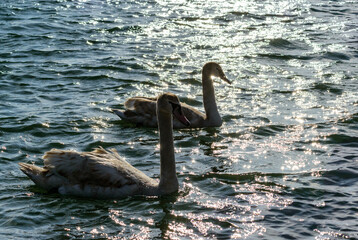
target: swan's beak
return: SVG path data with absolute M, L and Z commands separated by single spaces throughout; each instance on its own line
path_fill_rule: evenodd
M 226 76 L 223 76 L 222 79 L 223 80 L 229 84 L 233 84 L 232 83 Z
M 181 109 L 180 105 L 177 105 L 179 106 L 175 108 L 173 112 L 173 115 L 182 123 L 186 126 L 189 127 L 190 125 L 190 121 L 186 118 Z

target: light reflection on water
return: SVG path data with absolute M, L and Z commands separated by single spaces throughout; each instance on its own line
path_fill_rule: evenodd
M 356 42 L 356 14 L 357 4 L 353 1 L 332 2 L 318 1 L 154 1 L 68 1 L 42 2 L 5 1 L 0 3 L 0 8 L 6 12 L 0 15 L 1 34 L 0 45 L 0 112 L 0 217 L 6 220 L 1 224 L 0 237 L 8 239 L 13 238 L 114 239 L 205 239 L 209 238 L 286 239 L 341 239 L 357 237 L 356 182 L 357 139 Z M 158 198 L 136 197 L 113 201 L 103 201 L 62 197 L 57 194 L 47 194 L 35 187 L 18 169 L 17 162 L 26 161 L 42 165 L 41 154 L 53 147 L 88 151 L 100 145 L 106 148 L 115 147 L 128 161 L 151 177 L 158 178 L 159 166 L 158 130 L 136 128 L 119 120 L 110 112 L 110 108 L 121 108 L 126 98 L 137 95 L 154 96 L 164 91 L 171 91 L 179 95 L 182 101 L 202 109 L 201 68 L 206 61 L 218 61 L 233 84 L 215 83 L 218 106 L 224 122 L 221 128 L 174 131 L 178 174 L 182 188 L 177 195 Z
M 267 193 L 261 196 L 257 195 L 249 196 L 246 192 L 256 192 L 255 187 L 251 186 L 242 187 L 235 190 L 237 193 L 243 192 L 243 194 L 238 194 L 236 198 L 228 199 L 222 199 L 218 198 L 215 200 L 207 193 L 200 192 L 198 188 L 194 189 L 189 182 L 184 188 L 190 188 L 184 197 L 179 197 L 175 200 L 175 204 L 161 200 L 161 205 L 169 206 L 168 210 L 165 206 L 160 214 L 160 209 L 153 211 L 144 210 L 144 213 L 139 218 L 135 217 L 131 218 L 120 210 L 112 209 L 109 210 L 110 218 L 117 224 L 119 228 L 127 229 L 127 226 L 135 232 L 131 237 L 140 237 L 145 239 L 153 237 L 154 227 L 159 225 L 161 232 L 157 235 L 163 237 L 172 239 L 186 237 L 200 239 L 204 236 L 214 236 L 216 232 L 223 232 L 221 237 L 228 238 L 246 237 L 255 234 L 261 235 L 265 232 L 265 228 L 259 223 L 264 219 L 261 209 L 257 208 L 258 205 L 267 205 L 273 207 L 277 204 L 277 197 L 272 193 Z M 187 211 L 188 204 L 192 206 L 193 211 Z M 130 218 L 130 223 L 126 223 L 121 219 L 127 219 Z M 138 225 L 145 225 L 137 230 Z M 215 212 L 215 214 L 209 214 L 206 212 Z M 266 186 L 265 190 L 270 191 Z M 120 231 L 119 238 L 122 232 Z M 260 186 L 255 186 L 261 188 Z

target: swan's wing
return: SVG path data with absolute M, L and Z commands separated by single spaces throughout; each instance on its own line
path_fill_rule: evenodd
M 157 127 L 156 106 L 156 102 L 157 98 L 139 97 L 134 97 L 127 100 L 124 105 L 125 105 L 126 110 L 124 111 L 117 110 L 113 110 L 119 117 L 130 122 L 145 126 L 152 127 Z
M 206 115 L 200 111 L 193 107 L 187 104 L 183 103 L 181 103 L 182 110 L 185 116 L 190 122 L 190 128 L 203 127 L 204 125 L 204 121 L 206 117 Z M 175 118 L 174 117 L 173 126 L 175 128 L 189 128 L 183 124 Z
M 137 112 L 141 112 L 145 113 L 150 112 L 151 114 L 154 110 L 155 113 L 157 97 L 153 98 L 147 97 L 132 97 L 134 98 L 129 98 L 124 104 L 125 108 L 129 110 L 133 110 Z
M 83 186 L 88 185 L 105 187 L 120 188 L 124 186 L 135 185 L 141 184 L 141 183 L 149 178 L 142 172 L 135 168 L 122 158 L 118 154 L 115 150 L 107 151 L 102 148 L 98 148 L 91 152 L 85 152 L 81 153 L 73 151 L 52 149 L 51 151 L 45 153 L 44 160 L 45 168 L 54 174 L 61 177 L 66 180 L 68 185 L 76 185 Z
M 140 171 L 132 166 L 122 158 L 118 154 L 115 150 L 107 151 L 102 148 L 98 148 L 91 152 L 77 153 L 79 152 L 53 149 L 45 153 L 44 158 L 45 167 L 41 168 L 31 164 L 19 163 L 21 170 L 28 176 L 39 186 L 47 190 L 55 189 L 62 194 L 74 195 L 83 197 L 104 198 L 120 198 L 137 194 L 153 194 L 157 186 L 157 182 L 150 178 Z
M 145 97 L 134 97 L 128 99 L 125 103 L 126 110 L 122 111 L 114 109 L 113 110 L 121 119 L 126 120 L 130 122 L 149 127 L 157 127 L 156 105 L 157 97 L 153 98 Z M 180 103 L 184 114 L 191 124 L 190 126 L 191 128 L 200 127 L 204 127 L 204 122 L 206 115 L 195 108 L 185 103 Z M 174 117 L 173 126 L 175 128 L 189 128 L 183 124 Z

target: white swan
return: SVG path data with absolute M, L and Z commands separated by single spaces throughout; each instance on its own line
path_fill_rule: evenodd
M 43 155 L 44 163 L 44 167 L 42 168 L 31 164 L 19 163 L 21 169 L 36 185 L 47 190 L 56 190 L 61 194 L 93 198 L 121 198 L 133 195 L 162 195 L 172 193 L 178 190 L 178 182 L 176 174 L 172 126 L 172 114 L 185 125 L 190 124 L 182 112 L 180 102 L 176 95 L 170 93 L 166 93 L 159 96 L 157 102 L 160 143 L 160 179 L 159 183 L 131 165 L 117 154 L 115 150 L 108 151 L 100 147 L 91 152 L 79 152 L 64 150 L 53 149 Z
M 186 126 L 174 118 L 173 125 L 174 128 L 185 128 L 192 127 L 190 128 L 207 127 L 218 127 L 222 125 L 222 120 L 217 108 L 215 97 L 215 94 L 212 77 L 218 77 L 230 84 L 232 83 L 228 80 L 219 64 L 214 62 L 208 62 L 203 66 L 202 73 L 203 101 L 205 112 L 205 114 L 194 108 L 186 104 L 182 103 L 182 109 L 184 114 L 190 122 L 190 126 Z M 118 115 L 121 119 L 138 124 L 139 125 L 150 127 L 157 127 L 156 106 L 156 98 L 140 97 L 134 97 L 129 99 L 124 103 L 126 110 L 122 111 L 117 109 L 112 109 L 113 112 Z

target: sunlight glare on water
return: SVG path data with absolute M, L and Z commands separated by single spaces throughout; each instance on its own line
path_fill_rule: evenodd
M 0 6 L 0 193 L 1 239 L 354 239 L 358 238 L 357 181 L 358 174 L 357 113 L 357 5 L 356 1 L 288 1 L 160 1 L 73 0 L 43 1 L 2 0 Z M 114 148 L 131 164 L 155 179 L 159 178 L 159 146 L 157 129 L 140 128 L 120 120 L 110 109 L 122 108 L 126 99 L 135 96 L 152 97 L 167 91 L 177 94 L 182 101 L 203 111 L 201 68 L 208 61 L 218 61 L 232 85 L 214 78 L 216 100 L 223 122 L 221 127 L 174 131 L 175 153 L 180 189 L 177 194 L 160 197 L 134 197 L 112 200 L 83 199 L 46 192 L 35 186 L 19 169 L 17 163 L 25 162 L 43 166 L 42 154 L 53 148 L 90 151 L 97 147 Z

